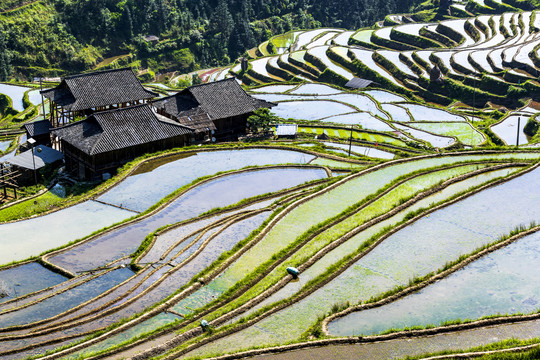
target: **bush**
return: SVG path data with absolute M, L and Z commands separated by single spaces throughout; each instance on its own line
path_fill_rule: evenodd
M 11 98 L 6 95 L 2 94 L 0 94 L 0 115 L 4 117 L 15 115 L 19 112 L 12 108 L 12 102 Z
M 540 124 L 533 118 L 535 117 L 530 117 L 527 122 L 523 130 L 525 134 L 531 137 L 532 137 L 537 134 L 540 129 Z
M 250 116 L 247 120 L 247 125 L 250 131 L 257 133 L 262 130 L 264 132 L 269 131 L 271 122 L 277 122 L 278 118 L 270 113 L 270 110 L 267 108 L 260 108 L 254 112 L 254 114 Z
M 152 70 L 148 69 L 148 71 L 140 75 L 138 75 L 139 80 L 144 83 L 145 82 L 153 81 L 155 77 L 155 73 Z

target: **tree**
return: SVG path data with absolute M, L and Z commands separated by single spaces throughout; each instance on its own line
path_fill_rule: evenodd
M 4 29 L 0 24 L 0 81 L 7 81 L 11 73 L 11 55 L 7 47 L 6 31 Z
M 247 125 L 249 130 L 254 133 L 258 133 L 259 131 L 266 132 L 270 130 L 271 124 L 276 122 L 279 118 L 271 113 L 268 108 L 260 108 L 254 112 L 254 114 L 250 116 L 247 120 Z

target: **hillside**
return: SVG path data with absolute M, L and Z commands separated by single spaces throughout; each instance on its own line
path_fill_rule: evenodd
M 132 55 L 124 57 L 121 64 L 158 71 L 171 69 L 187 72 L 201 66 L 214 66 L 227 64 L 250 48 L 274 35 L 294 29 L 336 25 L 353 29 L 370 25 L 384 17 L 387 13 L 408 11 L 411 3 L 400 0 L 371 2 L 366 0 L 353 0 L 341 1 L 334 4 L 318 0 L 299 1 L 209 0 L 200 1 L 180 0 L 123 1 L 113 0 L 85 1 L 59 0 L 43 0 L 35 1 L 12 0 L 3 2 L 0 6 L 0 27 L 3 35 L 0 39 L 0 81 L 9 77 L 47 75 L 60 75 L 88 70 L 94 67 L 103 60 L 120 55 Z M 145 35 L 156 35 L 159 39 L 156 45 L 142 40 Z

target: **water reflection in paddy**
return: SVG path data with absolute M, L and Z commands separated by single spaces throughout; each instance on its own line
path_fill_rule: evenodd
M 63 245 L 87 235 L 95 231 L 135 215 L 133 212 L 119 209 L 108 205 L 104 205 L 94 201 L 87 201 L 56 212 L 14 223 L 0 224 L 0 246 L 2 250 L 0 254 L 0 264 L 18 261 L 37 255 L 47 250 Z
M 384 306 L 350 314 L 329 324 L 330 334 L 341 336 L 360 334 L 376 334 L 388 329 L 432 324 L 439 325 L 445 321 L 459 319 L 474 319 L 489 315 L 498 314 L 529 313 L 537 310 L 540 302 L 540 285 L 537 281 L 540 270 L 540 233 L 535 233 L 519 240 L 470 264 L 446 278 L 414 294 Z
M 40 290 L 61 283 L 67 279 L 63 276 L 53 272 L 45 268 L 37 263 L 33 262 L 0 271 L 0 302 L 2 302 Z M 1 297 L 3 293 L 6 297 Z
M 11 142 L 11 140 L 7 140 L 9 141 L 1 141 L 0 144 L 0 153 L 6 151 L 9 146 Z
M 0 316 L 0 328 L 29 323 L 41 320 L 58 314 L 84 302 L 132 276 L 133 272 L 127 268 L 121 268 L 112 271 L 48 299 L 15 312 L 8 313 Z
M 143 173 L 137 173 L 127 178 L 118 185 L 98 198 L 98 200 L 142 212 L 173 191 L 203 176 L 211 175 L 217 172 L 243 168 L 247 166 L 256 166 L 275 164 L 306 163 L 316 157 L 300 152 L 275 149 L 245 149 L 241 150 L 229 150 L 200 152 L 180 159 L 172 157 L 170 162 L 163 164 L 163 160 L 170 159 L 156 160 L 160 166 Z M 153 166 L 151 162 L 144 166 Z
M 527 118 L 525 116 L 513 115 L 508 117 L 503 121 L 491 127 L 491 130 L 499 137 L 504 140 L 507 145 L 517 145 L 518 137 L 519 135 L 519 144 L 523 145 L 528 143 L 528 139 L 523 130 L 527 122 Z M 519 124 L 519 131 L 518 128 L 518 122 Z
M 0 94 L 4 94 L 11 98 L 13 105 L 12 105 L 15 110 L 20 111 L 24 110 L 23 102 L 22 100 L 25 92 L 31 88 L 13 85 L 3 84 L 0 83 Z
M 493 241 L 500 235 L 507 233 L 516 225 L 540 220 L 540 208 L 536 205 L 540 199 L 540 191 L 530 191 L 540 187 L 540 168 L 515 179 L 491 188 L 430 214 L 390 236 L 373 250 L 325 286 L 295 304 L 260 321 L 255 325 L 207 346 L 194 354 L 204 354 L 217 351 L 226 344 L 227 349 L 244 348 L 256 344 L 270 344 L 281 343 L 297 338 L 320 316 L 327 314 L 333 304 L 345 302 L 358 303 L 391 289 L 398 285 L 406 285 L 411 278 L 424 275 L 437 269 L 447 262 L 457 259 L 460 255 L 469 253 L 480 246 Z
M 283 168 L 285 169 L 264 169 L 228 175 L 211 181 L 190 190 L 163 209 L 155 214 L 131 225 L 106 233 L 87 243 L 82 244 L 70 250 L 50 258 L 51 262 L 72 271 L 80 271 L 89 270 L 104 265 L 113 260 L 133 253 L 147 235 L 161 226 L 182 221 L 196 216 L 211 209 L 236 203 L 246 198 L 287 188 L 309 181 L 326 177 L 326 173 L 321 169 Z
M 350 148 L 352 152 L 370 157 L 378 158 L 383 159 L 394 159 L 394 154 L 390 152 L 385 151 L 370 147 L 344 144 L 340 143 L 324 142 L 325 146 L 336 147 L 347 150 Z
M 233 248 L 237 243 L 245 238 L 252 231 L 261 225 L 270 215 L 270 211 L 266 211 L 235 223 L 230 226 L 208 243 L 204 249 L 191 261 L 178 269 L 165 268 L 164 271 L 170 270 L 168 277 L 161 283 L 141 297 L 126 307 L 87 323 L 69 329 L 30 338 L 11 341 L 2 343 L 4 348 L 16 348 L 35 343 L 93 330 L 106 326 L 123 318 L 128 317 L 162 300 L 187 282 L 194 276 L 214 261 L 223 253 Z M 163 325 L 168 322 L 177 320 L 177 316 L 164 316 L 160 314 L 135 329 L 138 334 L 148 331 L 150 326 L 157 326 L 156 321 Z M 125 302 L 139 292 L 139 288 L 136 292 L 108 307 L 104 311 Z M 132 336 L 134 330 L 129 330 L 127 333 L 113 338 L 113 342 L 122 340 L 126 336 Z M 149 282 L 144 288 L 153 282 Z M 110 339 L 106 343 L 111 343 Z

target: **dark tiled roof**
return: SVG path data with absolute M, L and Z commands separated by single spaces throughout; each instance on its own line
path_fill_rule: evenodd
M 25 124 L 24 123 L 24 128 L 27 132 L 30 137 L 38 136 L 42 135 L 49 134 L 52 127 L 52 126 L 49 120 L 40 120 L 42 121 L 37 121 Z
M 168 97 L 162 98 L 153 102 L 153 106 L 157 108 L 159 113 L 183 125 L 193 129 L 197 132 L 206 132 L 210 130 L 216 130 L 216 126 L 209 117 L 205 110 L 190 96 L 184 95 L 174 95 Z
M 364 88 L 372 84 L 374 82 L 373 81 L 365 79 L 357 78 L 358 77 L 353 77 L 352 79 L 348 81 L 345 85 L 345 87 L 360 89 Z
M 69 110 L 75 111 L 116 104 L 154 98 L 158 95 L 147 90 L 142 86 L 133 72 L 130 68 L 124 68 L 77 75 L 67 77 L 55 88 L 43 91 L 44 96 Z
M 202 84 L 190 87 L 179 93 L 179 95 L 191 95 L 200 106 L 208 113 L 209 117 L 213 120 L 221 119 L 249 113 L 263 107 L 272 108 L 275 104 L 254 98 L 247 94 L 234 78 L 224 80 Z
M 198 102 L 194 100 L 192 96 L 176 94 L 171 96 L 161 98 L 154 101 L 152 103 L 154 107 L 161 109 L 168 114 L 179 117 L 180 116 L 195 114 L 199 113 L 204 112 L 199 106 Z
M 35 170 L 39 169 L 43 167 L 47 164 L 53 163 L 62 159 L 63 155 L 61 152 L 45 146 L 39 145 L 34 148 L 26 151 L 6 161 L 11 164 L 22 168 L 34 170 L 34 162 L 35 164 Z M 32 156 L 32 149 L 34 152 L 34 156 Z
M 132 107 L 97 113 L 82 121 L 58 128 L 52 133 L 89 155 L 94 155 L 152 142 L 182 135 L 193 133 L 193 130 L 171 121 L 164 121 L 154 113 L 148 105 L 141 105 Z

